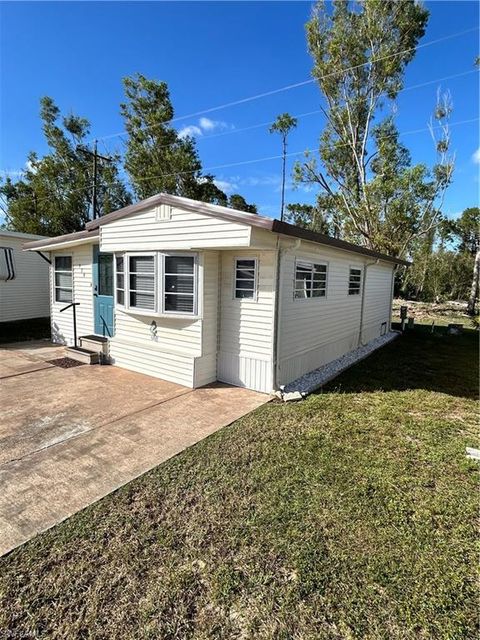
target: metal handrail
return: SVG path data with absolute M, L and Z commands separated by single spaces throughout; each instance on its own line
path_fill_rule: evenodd
M 60 312 L 62 312 L 70 308 L 71 306 L 73 309 L 73 319 L 74 339 L 74 346 L 77 347 L 77 335 L 76 314 L 76 306 L 78 306 L 81 304 L 78 302 L 72 302 L 60 310 Z

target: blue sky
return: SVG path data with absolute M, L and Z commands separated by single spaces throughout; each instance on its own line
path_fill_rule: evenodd
M 51 95 L 64 113 L 74 112 L 90 119 L 92 138 L 108 136 L 124 130 L 118 107 L 123 97 L 121 78 L 136 72 L 168 82 L 179 128 L 196 127 L 199 152 L 205 169 L 279 155 L 281 141 L 268 133 L 268 124 L 246 130 L 241 129 L 272 121 L 278 114 L 287 111 L 294 115 L 318 110 L 323 101 L 314 83 L 194 117 L 181 117 L 309 79 L 312 65 L 306 46 L 304 27 L 311 9 L 311 2 L 9 2 L 1 4 L 0 169 L 14 174 L 24 166 L 28 151 L 46 152 L 38 116 L 40 96 Z M 452 148 L 456 153 L 456 176 L 445 200 L 444 211 L 454 217 L 466 207 L 478 204 L 478 171 L 480 166 L 478 74 L 471 73 L 478 51 L 478 30 L 421 48 L 406 71 L 405 88 L 464 73 L 441 83 L 442 88 L 451 90 L 454 107 L 452 123 L 463 123 L 452 127 Z M 222 188 L 241 193 L 267 216 L 278 216 L 280 193 L 280 159 L 213 169 Z M 479 26 L 479 5 L 473 1 L 439 1 L 426 3 L 432 15 L 422 44 Z M 397 101 L 397 122 L 400 132 L 410 132 L 427 127 L 439 82 L 402 92 Z M 325 121 L 320 113 L 302 117 L 288 144 L 290 153 L 314 148 Z M 429 131 L 406 134 L 401 138 L 411 151 L 414 162 L 432 163 L 436 159 Z M 315 193 L 287 186 L 286 202 L 312 202 Z M 99 152 L 121 150 L 121 138 L 113 136 L 99 141 Z M 295 156 L 289 159 L 290 170 Z

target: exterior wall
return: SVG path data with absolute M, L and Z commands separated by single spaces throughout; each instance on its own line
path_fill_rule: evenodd
M 165 249 L 182 250 L 223 247 L 228 246 L 249 246 L 251 229 L 248 225 L 244 225 L 212 217 L 207 215 L 189 212 L 174 207 L 163 209 L 159 207 L 155 207 L 133 215 L 112 222 L 100 228 L 100 240 L 101 250 L 106 252 L 127 251 L 161 250 Z M 170 219 L 159 219 L 165 211 L 171 215 Z
M 217 308 L 218 286 L 218 252 L 208 251 L 199 253 L 198 286 L 198 316 L 190 319 L 138 314 L 117 307 L 115 311 L 115 336 L 110 342 L 110 353 L 112 364 L 190 387 L 200 386 L 216 380 Z
M 356 348 L 358 344 L 361 313 L 362 295 L 348 295 L 349 267 L 361 267 L 365 275 L 365 264 L 372 263 L 371 259 L 308 242 L 303 242 L 298 250 L 286 250 L 282 252 L 281 265 L 281 293 L 280 304 L 278 384 L 287 384 L 304 374 L 329 362 Z M 387 322 L 387 331 L 389 326 L 391 281 L 393 265 L 382 263 L 367 267 L 367 278 L 365 284 L 365 298 L 362 340 L 367 342 L 381 335 L 383 322 Z M 296 259 L 314 262 L 328 263 L 327 294 L 325 298 L 293 299 L 294 272 Z
M 272 363 L 273 343 L 274 297 L 276 251 L 251 251 L 221 251 L 221 262 L 220 310 L 217 373 L 218 380 L 268 393 L 273 389 Z M 258 294 L 256 300 L 234 299 L 234 261 L 236 257 L 257 257 L 257 288 Z
M 0 281 L 0 322 L 5 322 L 50 316 L 49 297 L 49 264 L 35 253 L 21 251 L 23 243 L 39 238 L 39 236 L 32 236 L 26 235 L 18 236 L 7 234 L 3 235 L 0 231 L 0 246 L 12 248 L 14 258 L 16 278 L 10 281 Z
M 93 307 L 92 267 L 93 244 L 83 244 L 69 249 L 49 252 L 52 263 L 50 270 L 50 289 L 51 313 L 52 341 L 63 344 L 73 345 L 74 341 L 73 324 L 73 313 L 71 308 L 61 313 L 60 312 L 68 303 L 56 302 L 54 298 L 54 256 L 59 255 L 72 255 L 73 285 L 73 300 L 81 304 L 76 308 L 77 324 L 77 336 L 92 334 L 94 330 Z

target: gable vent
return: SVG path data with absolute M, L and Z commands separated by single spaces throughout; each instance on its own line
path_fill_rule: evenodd
M 156 208 L 156 221 L 167 221 L 171 219 L 171 206 L 163 204 L 157 207 Z

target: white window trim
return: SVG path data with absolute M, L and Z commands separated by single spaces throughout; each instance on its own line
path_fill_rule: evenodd
M 139 251 L 137 252 L 119 252 L 114 254 L 115 260 L 114 270 L 115 278 L 115 306 L 124 311 L 132 315 L 137 315 L 151 317 L 164 317 L 182 319 L 198 319 L 199 299 L 199 292 L 200 288 L 199 277 L 199 255 L 197 252 L 185 251 Z M 170 311 L 165 310 L 164 284 L 165 274 L 165 256 L 180 256 L 193 257 L 194 261 L 194 274 L 193 313 Z M 154 256 L 154 309 L 147 309 L 130 305 L 130 279 L 129 258 L 138 256 Z M 123 257 L 124 271 L 124 305 L 119 304 L 117 300 L 117 277 L 116 258 Z
M 240 255 L 233 258 L 233 270 L 232 293 L 232 298 L 234 301 L 242 303 L 242 302 L 247 303 L 258 302 L 258 290 L 259 270 L 258 266 L 259 262 L 258 256 L 248 255 Z M 237 289 L 236 284 L 237 260 L 249 260 L 254 261 L 254 287 L 253 292 L 254 294 L 252 298 L 244 298 L 236 297 L 236 291 Z
M 161 267 L 159 275 L 159 300 L 161 301 L 160 308 L 161 314 L 167 316 L 179 316 L 196 317 L 198 309 L 198 257 L 198 253 L 190 252 L 170 251 L 172 252 L 161 252 Z M 165 257 L 189 257 L 193 258 L 194 265 L 193 274 L 193 305 L 192 312 L 184 312 L 180 313 L 175 311 L 169 311 L 165 309 L 165 296 L 168 294 L 165 290 L 165 277 L 166 273 L 165 268 Z
M 158 307 L 157 281 L 158 275 L 158 265 L 157 252 L 130 252 L 125 254 L 127 271 L 126 269 L 125 294 L 128 292 L 128 296 L 125 301 L 125 308 L 134 313 L 139 313 L 147 315 L 155 315 Z M 148 309 L 141 307 L 132 306 L 130 303 L 130 295 L 131 291 L 130 286 L 130 257 L 153 257 L 153 262 L 154 266 L 153 270 L 154 284 L 153 288 L 154 304 L 153 309 Z M 148 294 L 151 292 L 144 292 Z
M 327 300 L 328 296 L 329 265 L 329 261 L 317 261 L 307 260 L 299 258 L 295 258 L 294 266 L 293 279 L 293 289 L 292 293 L 293 299 L 295 303 L 303 303 L 315 301 L 318 302 Z M 301 263 L 310 264 L 313 272 L 313 265 L 326 266 L 325 292 L 325 296 L 315 296 L 307 297 L 303 298 L 295 296 L 296 288 L 296 277 L 297 263 Z
M 362 295 L 363 280 L 364 274 L 364 269 L 362 265 L 349 265 L 347 284 L 347 296 L 358 296 L 360 299 Z M 350 277 L 351 273 L 350 273 L 352 269 L 354 269 L 360 271 L 360 281 L 359 285 L 360 285 L 358 294 L 350 293 L 349 288 L 350 290 Z
M 53 257 L 52 265 L 53 273 L 52 281 L 53 291 L 53 301 L 55 305 L 60 306 L 65 306 L 74 302 L 74 274 L 73 253 L 56 253 Z M 56 292 L 57 288 L 65 289 L 65 287 L 56 287 L 56 278 L 55 276 L 57 272 L 56 267 L 56 260 L 57 256 L 58 258 L 65 257 L 71 257 L 71 271 L 62 270 L 58 270 L 59 273 L 70 273 L 72 282 L 71 287 L 71 302 L 64 302 L 56 300 Z
M 126 258 L 126 254 L 122 254 L 114 253 L 114 296 L 115 306 L 121 309 L 125 309 L 127 300 L 127 287 Z M 117 285 L 117 258 L 121 258 L 123 263 L 123 270 L 124 284 L 123 288 L 124 298 L 124 304 L 119 303 L 117 295 L 118 288 Z

